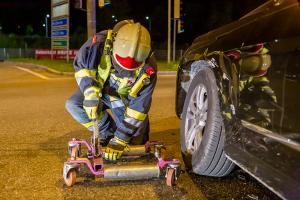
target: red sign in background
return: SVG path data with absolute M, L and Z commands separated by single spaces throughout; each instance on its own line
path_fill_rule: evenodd
M 53 54 L 53 59 L 66 59 L 67 51 L 68 50 L 61 50 L 55 49 L 57 50 L 45 49 L 35 49 L 35 58 L 38 59 L 43 58 L 47 58 L 51 59 L 51 54 Z M 74 59 L 78 50 L 76 49 L 71 49 L 67 52 L 69 52 L 69 59 Z

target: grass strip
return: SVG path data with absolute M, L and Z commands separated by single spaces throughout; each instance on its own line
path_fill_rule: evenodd
M 11 58 L 10 61 L 20 62 L 29 63 L 45 66 L 52 69 L 62 72 L 74 72 L 73 63 L 73 61 L 69 61 L 69 63 L 68 63 L 64 60 L 56 60 L 44 59 L 24 58 Z M 176 71 L 177 69 L 178 63 L 176 62 L 167 63 L 166 61 L 157 61 L 158 69 L 160 71 Z

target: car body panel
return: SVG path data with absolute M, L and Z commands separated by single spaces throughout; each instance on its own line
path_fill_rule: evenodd
M 299 2 L 294 0 L 283 1 L 283 4 L 275 7 L 271 10 L 267 12 L 262 12 L 255 15 L 244 18 L 210 32 L 195 39 L 192 45 L 188 48 L 183 57 L 181 64 L 198 58 L 196 57 L 202 55 L 208 50 L 210 52 L 217 50 L 218 51 L 224 51 L 269 41 L 273 41 L 280 38 L 290 38 L 300 36 L 300 29 L 298 28 L 300 23 Z M 266 24 L 268 24 L 268 29 L 266 29 Z
M 189 84 L 197 71 L 192 63 L 200 61 L 208 63 L 215 73 L 221 101 L 221 106 L 226 132 L 225 152 L 230 159 L 246 171 L 251 174 L 282 198 L 289 199 L 300 199 L 300 155 L 300 49 L 300 9 L 299 2 L 294 0 L 269 3 L 270 7 L 264 7 L 263 11 L 251 13 L 237 21 L 196 38 L 181 60 L 177 76 L 177 90 L 176 113 L 180 117 L 185 96 L 189 88 Z M 241 63 L 249 58 L 266 57 L 272 61 L 261 75 L 262 70 L 250 74 Z

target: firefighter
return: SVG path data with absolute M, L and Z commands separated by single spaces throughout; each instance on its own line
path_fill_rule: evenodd
M 124 20 L 115 25 L 114 29 L 100 32 L 85 42 L 78 52 L 74 60 L 75 76 L 79 89 L 66 101 L 66 108 L 75 120 L 91 131 L 93 131 L 93 120 L 99 117 L 99 129 L 100 141 L 102 145 L 107 145 L 104 155 L 104 159 L 113 160 L 119 159 L 123 152 L 125 147 L 130 143 L 134 143 L 134 139 L 139 138 L 138 143 L 143 145 L 149 138 L 149 122 L 148 113 L 150 108 L 152 95 L 157 80 L 155 59 L 151 50 L 151 42 L 150 35 L 146 28 L 139 23 L 134 23 L 133 20 Z M 110 108 L 112 116 L 106 111 Z

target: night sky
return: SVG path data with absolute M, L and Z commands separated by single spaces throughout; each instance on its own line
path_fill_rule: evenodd
M 205 0 L 182 0 L 182 10 L 185 32 L 178 35 L 178 43 L 183 46 L 189 44 L 195 37 L 208 31 L 230 22 L 239 18 L 259 5 L 265 2 L 265 0 Z M 149 1 L 139 0 L 111 0 L 111 5 L 101 9 L 97 9 L 97 31 L 111 27 L 116 23 L 111 16 L 115 15 L 118 20 L 126 19 L 130 18 L 140 22 L 148 28 L 149 22 L 144 18 L 148 15 L 151 19 L 151 31 L 152 39 L 159 45 L 165 46 L 167 35 L 167 0 L 153 0 Z M 45 28 L 42 26 L 45 21 L 45 15 L 50 13 L 51 0 L 0 0 L 0 25 L 2 28 L 2 32 L 7 34 L 14 33 L 18 35 L 24 35 L 28 34 L 28 26 L 33 28 L 30 34 L 35 35 L 45 35 Z M 85 32 L 86 26 L 86 11 L 71 9 L 71 34 L 77 32 Z

